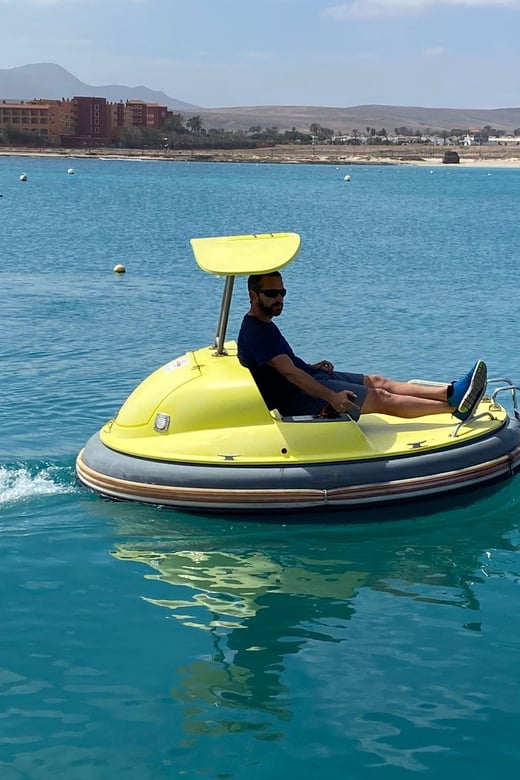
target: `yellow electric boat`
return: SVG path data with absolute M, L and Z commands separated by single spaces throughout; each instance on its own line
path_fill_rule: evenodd
M 520 415 L 517 402 L 517 387 L 509 379 L 490 379 L 487 393 L 471 418 L 461 423 L 449 414 L 408 420 L 379 414 L 364 414 L 356 423 L 346 413 L 333 420 L 321 417 L 284 417 L 266 406 L 249 371 L 238 362 L 236 343 L 225 339 L 235 277 L 280 270 L 296 257 L 301 239 L 295 232 L 192 239 L 191 244 L 197 263 L 204 271 L 226 277 L 214 345 L 191 351 L 166 363 L 141 383 L 128 398 L 116 416 L 91 437 L 77 457 L 76 468 L 80 482 L 102 496 L 168 506 L 182 510 L 260 512 L 275 510 L 323 510 L 391 503 L 449 493 L 511 477 L 520 467 Z M 512 415 L 496 399 L 503 392 L 512 403 Z

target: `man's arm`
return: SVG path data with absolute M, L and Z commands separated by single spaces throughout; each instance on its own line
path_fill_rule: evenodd
M 356 406 L 355 401 L 356 397 L 354 393 L 347 391 L 336 392 L 326 387 L 319 382 L 311 375 L 296 366 L 292 360 L 288 355 L 281 354 L 268 361 L 268 364 L 304 392 L 313 397 L 319 398 L 330 404 L 338 412 L 343 412 L 349 409 Z

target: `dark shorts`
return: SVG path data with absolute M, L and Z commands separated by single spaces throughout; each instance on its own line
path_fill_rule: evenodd
M 369 389 L 363 385 L 364 374 L 348 373 L 336 371 L 330 373 L 320 370 L 313 374 L 314 378 L 328 388 L 337 392 L 348 390 L 356 394 L 357 397 L 356 402 L 358 408 L 349 409 L 348 413 L 353 419 L 357 420 L 360 414 L 360 410 L 366 398 Z M 295 408 L 292 414 L 297 415 L 312 415 L 319 414 L 323 408 L 325 404 L 323 400 L 314 398 L 300 391 L 295 400 Z

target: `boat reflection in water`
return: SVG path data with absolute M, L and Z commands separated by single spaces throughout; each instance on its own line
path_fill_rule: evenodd
M 167 609 L 187 627 L 207 630 L 211 636 L 210 657 L 206 660 L 196 660 L 183 668 L 183 690 L 175 690 L 175 697 L 191 706 L 196 701 L 268 712 L 282 719 L 290 719 L 290 704 L 286 697 L 288 692 L 281 680 L 285 659 L 298 653 L 308 641 L 339 641 L 310 623 L 320 619 L 321 610 L 338 621 L 348 620 L 353 610 L 349 603 L 366 580 L 366 573 L 356 571 L 352 564 L 325 557 L 296 558 L 288 551 L 267 553 L 251 551 L 240 553 L 230 551 L 197 549 L 178 551 L 135 549 L 123 546 L 112 553 L 118 558 L 146 564 L 154 570 L 158 579 L 176 587 L 177 597 L 160 599 L 144 596 L 148 602 Z M 225 718 L 219 728 L 225 731 L 246 726 Z
M 392 712 L 399 711 L 408 727 L 436 731 L 439 719 L 451 717 L 445 677 L 459 675 L 449 665 L 464 662 L 460 685 L 481 661 L 474 645 L 468 656 L 467 632 L 479 632 L 486 616 L 479 599 L 495 577 L 506 577 L 509 551 L 516 550 L 519 540 L 514 482 L 503 489 L 498 505 L 496 493 L 468 508 L 450 510 L 440 521 L 436 516 L 380 525 L 341 526 L 240 524 L 177 516 L 174 531 L 166 513 L 157 513 L 142 523 L 147 511 L 143 506 L 138 526 L 120 527 L 120 543 L 112 553 L 117 559 L 146 565 L 144 600 L 167 611 L 186 628 L 207 632 L 208 641 L 175 631 L 176 681 L 172 695 L 184 706 L 183 728 L 188 738 L 249 730 L 258 739 L 274 740 L 286 736 L 282 723 L 298 717 L 311 707 L 332 739 L 347 739 L 342 750 L 353 744 L 392 763 L 409 767 L 409 752 L 390 749 L 381 736 L 392 732 Z M 478 720 L 487 697 L 462 697 L 457 703 L 457 719 Z M 425 690 L 439 701 L 424 707 Z

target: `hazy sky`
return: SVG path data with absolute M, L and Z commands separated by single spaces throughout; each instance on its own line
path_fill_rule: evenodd
M 55 62 L 89 85 L 122 84 L 160 89 L 172 97 L 204 107 L 252 105 L 293 105 L 350 106 L 370 103 L 430 107 L 492 108 L 520 106 L 520 0 L 328 0 L 0 0 L 0 68 L 40 62 Z

